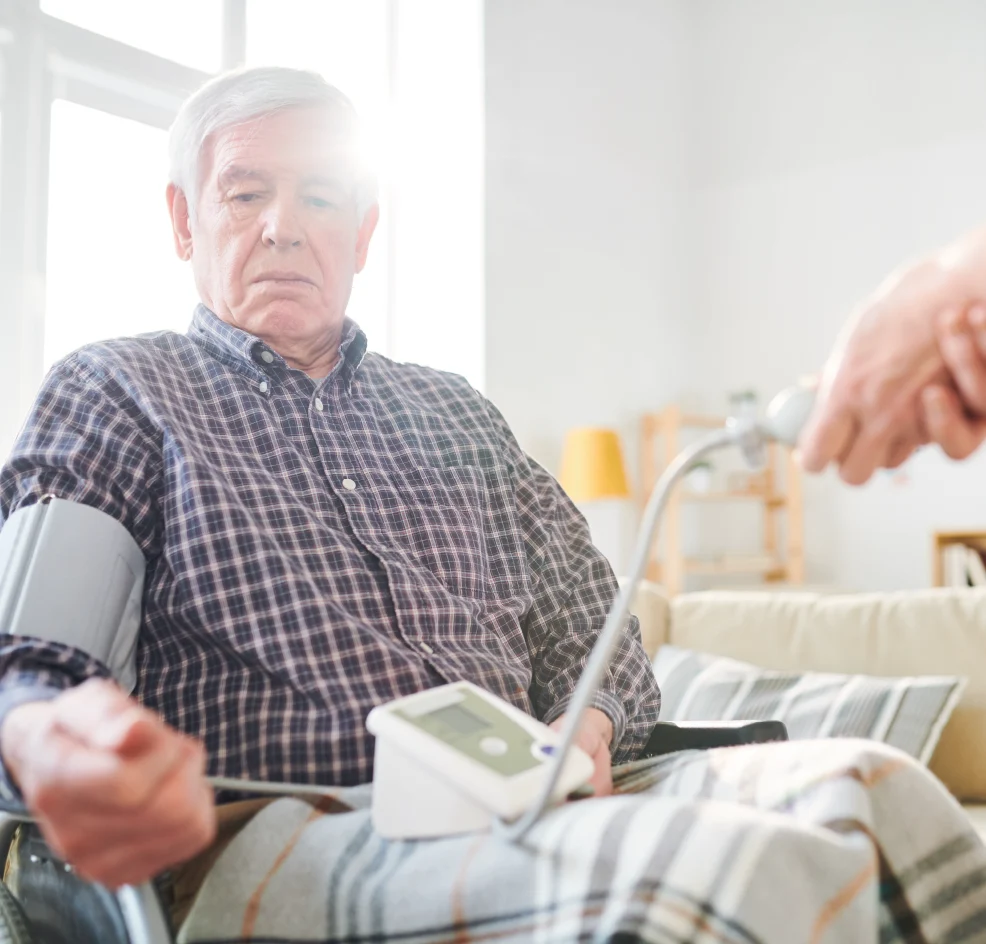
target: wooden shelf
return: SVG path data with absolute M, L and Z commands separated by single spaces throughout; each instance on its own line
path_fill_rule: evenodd
M 774 507 L 782 507 L 787 499 L 782 495 L 769 495 L 760 491 L 730 491 L 702 493 L 698 492 L 682 491 L 681 496 L 682 501 L 703 503 L 710 502 L 748 501 L 759 501 Z
M 749 575 L 765 582 L 782 582 L 795 585 L 804 583 L 803 514 L 800 470 L 789 449 L 771 443 L 766 450 L 766 465 L 763 473 L 738 489 L 723 488 L 707 492 L 689 491 L 686 485 L 676 488 L 669 499 L 661 532 L 653 549 L 647 570 L 648 577 L 661 583 L 671 595 L 683 592 L 691 580 L 704 576 Z M 731 502 L 751 504 L 760 508 L 763 521 L 760 543 L 751 547 L 752 554 L 686 558 L 684 551 L 685 543 L 683 509 L 685 505 L 722 505 Z M 641 509 L 660 476 L 691 436 L 685 431 L 689 429 L 718 429 L 726 423 L 725 417 L 686 412 L 674 405 L 660 412 L 644 415 L 641 420 Z
M 725 556 L 713 558 L 685 558 L 684 567 L 686 573 L 698 575 L 757 574 L 765 574 L 783 571 L 783 563 L 774 558 L 763 556 L 753 555 L 749 556 Z
M 938 587 L 946 586 L 946 577 L 944 565 L 944 549 L 955 544 L 960 544 L 975 548 L 986 548 L 986 530 L 965 530 L 963 531 L 941 531 L 933 533 L 932 566 L 932 580 L 933 586 Z
M 724 427 L 728 417 L 690 413 L 678 413 L 676 417 L 672 418 L 668 416 L 669 410 L 659 414 L 647 414 L 641 419 L 645 431 L 660 432 L 669 419 L 679 428 L 716 429 Z
M 727 421 L 727 417 L 684 413 L 680 415 L 679 424 L 682 427 L 695 428 L 716 429 L 724 427 Z

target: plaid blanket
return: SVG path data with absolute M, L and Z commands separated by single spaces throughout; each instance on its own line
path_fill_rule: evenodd
M 872 742 L 827 739 L 677 754 L 616 769 L 617 796 L 568 804 L 549 812 L 521 845 L 511 845 L 492 833 L 432 841 L 385 841 L 373 833 L 365 791 L 340 791 L 340 799 L 356 810 L 330 815 L 298 799 L 279 799 L 255 817 L 224 852 L 208 876 L 179 937 L 182 942 L 403 942 L 551 942 L 588 941 L 717 944 L 814 944 L 986 942 L 986 850 L 957 803 L 924 768 L 900 752 Z

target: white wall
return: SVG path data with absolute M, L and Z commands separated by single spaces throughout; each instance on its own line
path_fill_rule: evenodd
M 986 5 L 976 0 L 798 0 L 704 0 L 696 5 L 692 147 L 692 309 L 703 328 L 698 368 L 701 386 L 714 401 L 730 388 L 755 386 L 766 395 L 817 366 L 850 309 L 895 265 L 986 219 Z M 929 453 L 895 476 L 884 474 L 864 490 L 850 490 L 831 478 L 810 482 L 805 499 L 809 581 L 865 590 L 926 586 L 930 578 L 930 532 L 939 527 L 986 527 L 986 455 L 959 468 Z M 705 527 L 710 540 L 732 540 L 729 526 Z
M 639 414 L 678 399 L 720 411 L 730 390 L 755 386 L 766 397 L 802 373 L 817 369 L 851 307 L 902 259 L 934 246 L 986 217 L 986 3 L 971 0 L 486 0 L 487 122 L 487 392 L 504 410 L 526 448 L 554 470 L 565 428 L 596 423 L 619 427 L 632 448 Z M 986 526 L 986 456 L 958 468 L 931 454 L 859 491 L 827 478 L 807 483 L 808 581 L 864 590 L 928 584 L 930 532 L 937 527 Z M 739 546 L 754 536 L 757 519 L 710 510 L 690 524 L 705 549 Z M 618 559 L 633 519 L 622 530 L 596 531 L 599 545 Z
M 682 3 L 644 0 L 486 0 L 486 392 L 508 418 L 523 445 L 548 468 L 557 471 L 564 430 L 577 425 L 610 425 L 622 431 L 632 472 L 639 414 L 679 395 L 686 384 L 691 330 L 683 301 L 685 248 L 680 236 L 685 158 L 686 99 L 683 88 L 687 24 Z M 623 517 L 614 517 L 611 509 L 587 509 L 597 542 L 618 566 L 635 514 L 625 502 Z

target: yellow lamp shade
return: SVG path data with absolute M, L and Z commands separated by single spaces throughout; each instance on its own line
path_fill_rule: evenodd
M 602 428 L 580 428 L 569 431 L 566 436 L 559 479 L 562 486 L 573 501 L 580 502 L 609 498 L 626 498 L 630 495 L 619 437 L 616 431 Z

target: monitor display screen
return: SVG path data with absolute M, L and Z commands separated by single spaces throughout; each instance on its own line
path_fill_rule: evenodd
M 481 717 L 459 705 L 452 705 L 437 710 L 431 713 L 430 717 L 441 722 L 457 734 L 468 735 L 490 727 L 490 723 Z

